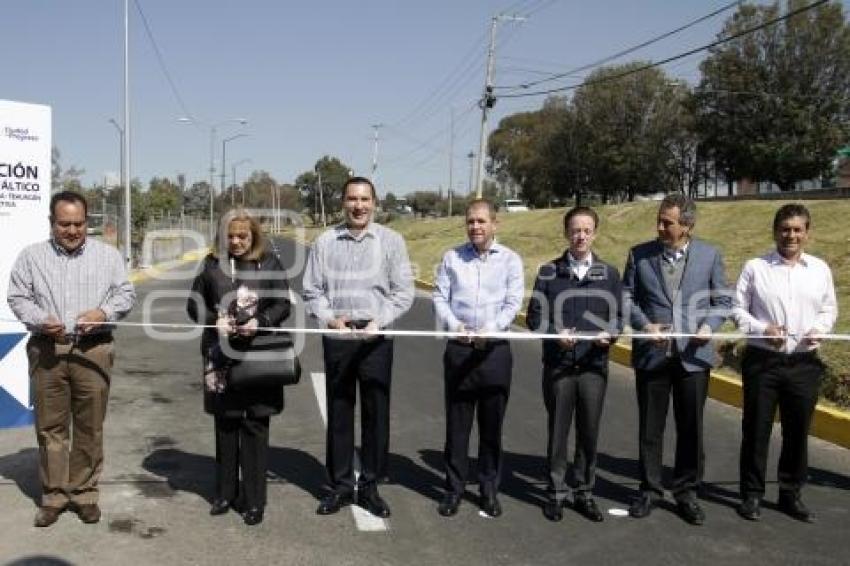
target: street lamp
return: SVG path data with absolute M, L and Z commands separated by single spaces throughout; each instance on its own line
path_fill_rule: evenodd
M 246 118 L 231 118 L 210 124 L 203 123 L 193 118 L 187 117 L 181 117 L 176 120 L 184 124 L 193 124 L 201 126 L 206 126 L 210 128 L 210 140 L 209 191 L 210 195 L 209 216 L 209 241 L 212 242 L 215 237 L 214 200 L 215 155 L 217 128 L 228 123 L 237 123 L 243 126 L 249 124 Z
M 119 186 L 124 183 L 125 170 L 124 157 L 124 129 L 117 123 L 115 119 L 110 118 L 108 121 L 115 127 L 119 134 L 120 176 Z M 124 242 L 125 249 L 125 253 L 123 257 L 130 257 L 129 247 L 129 242 Z M 119 239 L 126 239 L 125 234 L 120 234 Z M 129 219 L 125 219 L 125 222 L 129 222 Z M 119 234 L 121 231 L 119 228 Z
M 226 138 L 222 141 L 221 176 L 221 193 L 223 196 L 225 192 L 226 174 L 226 147 L 227 143 L 236 139 L 247 136 L 247 134 L 240 133 Z
M 234 205 L 234 193 L 236 185 L 236 170 L 238 166 L 244 164 L 248 163 L 252 161 L 249 157 L 238 161 L 232 164 L 232 174 L 231 197 L 231 205 Z M 240 190 L 241 196 L 241 204 L 244 208 L 245 200 L 244 189 Z

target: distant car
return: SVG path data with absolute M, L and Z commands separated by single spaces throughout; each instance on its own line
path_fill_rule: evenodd
M 504 201 L 503 210 L 506 212 L 524 212 L 529 210 L 528 206 L 520 199 L 507 199 Z

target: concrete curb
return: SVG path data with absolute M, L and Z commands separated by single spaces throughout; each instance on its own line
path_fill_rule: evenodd
M 810 431 L 811 435 L 845 448 L 850 448 L 850 412 L 835 408 L 819 403 L 816 407 Z M 710 373 L 709 390 L 709 396 L 718 401 L 731 406 L 742 408 L 742 383 L 738 377 L 725 374 L 714 370 Z M 611 349 L 609 355 L 610 360 L 627 367 L 631 367 L 631 346 L 616 343 Z M 433 290 L 433 284 L 425 280 L 417 279 L 415 283 L 417 288 L 425 290 Z M 525 328 L 525 315 L 521 313 L 517 317 L 515 323 Z

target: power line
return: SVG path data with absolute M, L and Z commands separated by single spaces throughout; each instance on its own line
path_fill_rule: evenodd
M 161 52 L 155 40 L 146 17 L 140 5 L 139 0 L 133 0 L 141 18 L 143 26 L 155 52 L 159 65 L 182 112 L 185 117 L 189 118 L 192 122 L 197 123 L 197 121 L 186 105 L 177 88 L 168 70 Z
M 525 93 L 501 95 L 501 98 L 520 98 L 545 95 L 573 90 L 586 85 L 603 83 L 621 79 L 627 76 L 648 70 L 695 54 L 729 42 L 744 36 L 751 34 L 827 3 L 830 0 L 818 0 L 813 3 L 753 27 L 716 41 L 674 56 L 669 57 L 660 61 L 643 65 L 639 67 L 613 75 L 572 85 L 540 91 Z
M 480 65 L 484 58 L 488 32 L 484 31 L 476 39 L 472 45 L 445 79 L 409 112 L 391 126 L 400 127 L 418 121 L 426 120 L 442 109 L 446 101 L 451 100 L 459 90 L 468 84 L 474 77 L 473 71 Z M 502 14 L 514 11 L 520 12 L 528 10 L 532 13 L 536 13 L 558 0 L 518 0 L 502 10 Z M 498 43 L 501 48 L 511 39 L 512 34 L 508 34 Z
M 443 150 L 443 147 L 436 148 L 432 145 L 434 141 L 446 133 L 449 127 L 444 127 L 430 136 L 424 141 L 415 140 L 412 136 L 395 127 L 387 126 L 388 129 L 402 135 L 404 137 L 417 142 L 416 146 L 403 154 L 385 158 L 385 162 L 393 162 L 402 161 L 417 153 L 423 149 L 429 148 L 435 153 Z M 470 116 L 472 111 L 477 107 L 477 101 L 471 104 L 462 111 L 458 116 L 458 120 L 462 120 Z
M 547 78 L 511 86 L 494 86 L 495 89 L 515 90 L 524 89 L 579 73 L 590 69 L 595 68 L 644 48 L 679 33 L 704 21 L 714 17 L 732 8 L 741 3 L 741 0 L 736 0 L 710 13 L 700 17 L 677 28 L 650 39 L 639 44 L 598 60 L 563 73 L 559 73 Z

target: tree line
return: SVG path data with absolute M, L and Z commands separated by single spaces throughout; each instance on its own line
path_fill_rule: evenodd
M 731 187 L 736 180 L 769 181 L 784 191 L 792 190 L 799 181 L 832 176 L 842 147 L 850 145 L 850 30 L 841 3 L 836 0 L 768 26 L 783 13 L 779 1 L 769 5 L 742 4 L 719 33 L 718 39 L 738 37 L 710 48 L 700 67 L 701 78 L 693 89 L 644 60 L 596 69 L 570 95 L 549 96 L 538 110 L 506 116 L 488 138 L 488 172 L 498 180 L 518 182 L 529 202 L 541 206 L 554 199 L 591 195 L 603 202 L 633 200 L 636 196 L 661 192 L 682 191 L 694 196 L 709 179 Z M 806 6 L 809 2 L 790 0 L 785 5 L 788 14 Z

